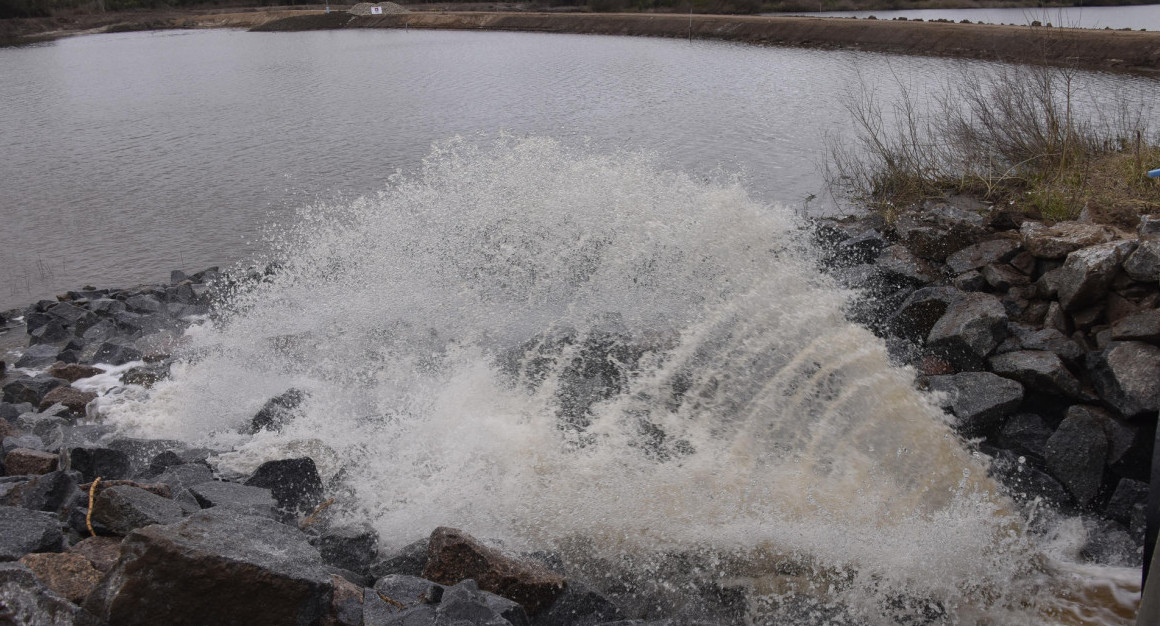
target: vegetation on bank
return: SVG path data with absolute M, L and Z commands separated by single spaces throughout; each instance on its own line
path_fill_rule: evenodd
M 952 193 L 972 195 L 1041 218 L 1052 220 L 1076 219 L 1085 209 L 1093 219 L 1105 223 L 1132 226 L 1141 214 L 1160 214 L 1160 182 L 1147 178 L 1146 171 L 1160 166 L 1160 135 L 1149 124 L 1149 112 L 1114 94 L 1092 94 L 1081 88 L 1074 70 L 1041 66 L 1012 66 L 984 75 L 964 75 L 932 95 L 921 96 L 904 87 L 897 101 L 883 102 L 873 88 L 863 85 L 849 95 L 846 105 L 855 126 L 854 137 L 831 136 L 826 176 L 834 189 L 842 195 L 889 214 L 898 209 Z

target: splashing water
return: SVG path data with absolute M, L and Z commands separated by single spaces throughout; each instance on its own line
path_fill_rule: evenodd
M 641 616 L 759 624 L 1078 623 L 1095 573 L 1063 570 L 1043 549 L 934 406 L 912 387 L 913 372 L 891 366 L 882 343 L 842 314 L 849 295 L 821 275 L 790 211 L 753 202 L 735 181 L 700 181 L 664 170 L 646 154 L 597 155 L 548 140 L 502 138 L 486 143 L 456 140 L 436 148 L 414 178 L 394 177 L 387 191 L 343 206 L 315 206 L 274 242 L 280 271 L 236 294 L 219 322 L 191 330 L 190 352 L 148 396 L 123 395 L 101 408 L 107 419 L 132 433 L 222 448 L 221 467 L 246 472 L 265 460 L 309 453 L 353 516 L 372 521 L 387 546 L 402 546 L 440 525 L 456 526 L 516 550 L 554 550 L 570 570 Z M 305 391 L 305 402 L 281 431 L 249 434 L 250 419 L 266 400 L 291 388 Z M 1135 597 L 1116 582 L 1111 604 L 1130 605 Z M 1104 623 L 1125 623 L 1123 608 Z

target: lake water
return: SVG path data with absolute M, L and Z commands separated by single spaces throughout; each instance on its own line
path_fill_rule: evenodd
M 865 18 L 872 15 L 880 19 L 893 19 L 899 17 L 929 21 L 943 19 L 959 22 L 966 19 L 976 23 L 1030 25 L 1034 21 L 1059 27 L 1130 29 L 1160 30 L 1160 3 L 1151 5 L 1037 8 L 924 9 L 914 10 L 852 11 L 834 11 L 810 13 L 787 13 L 787 15 L 803 15 L 821 17 L 848 17 Z

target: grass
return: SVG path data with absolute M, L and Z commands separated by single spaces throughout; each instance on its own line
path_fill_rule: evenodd
M 848 96 L 846 106 L 854 122 L 854 137 L 830 137 L 827 178 L 838 194 L 886 213 L 957 192 L 1008 205 L 1032 217 L 1054 220 L 1076 219 L 1084 209 L 1097 221 L 1131 227 L 1141 214 L 1160 213 L 1160 184 L 1146 177 L 1146 171 L 1160 166 L 1160 139 L 1149 126 L 1145 105 L 1132 105 L 1123 97 L 1096 105 L 1080 85 L 1075 71 L 1059 67 L 1019 66 L 988 74 L 975 73 L 955 78 L 955 83 L 922 98 L 903 86 L 899 98 L 884 104 L 875 90 L 863 85 Z

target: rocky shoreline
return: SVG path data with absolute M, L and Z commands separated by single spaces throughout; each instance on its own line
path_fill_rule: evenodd
M 337 485 L 324 482 L 310 457 L 271 460 L 246 477 L 214 475 L 213 452 L 176 442 L 128 438 L 98 420 L 98 393 L 118 385 L 150 386 L 167 375 L 188 324 L 215 314 L 215 304 L 276 268 L 233 275 L 213 268 L 189 275 L 175 271 L 169 284 L 122 290 L 84 288 L 0 316 L 9 333 L 27 335 L 28 348 L 3 370 L 0 433 L 0 621 L 63 624 L 450 624 L 530 625 L 664 623 L 632 621 L 615 600 L 569 578 L 553 555 L 505 555 L 452 528 L 436 528 L 428 539 L 395 551 L 382 549 L 373 528 L 342 516 Z M 809 231 L 821 250 L 823 270 L 860 294 L 847 314 L 884 337 L 894 359 L 917 368 L 919 386 L 936 393 L 959 434 L 992 461 L 992 473 L 1020 505 L 1080 516 L 1089 532 L 1088 559 L 1106 564 L 1140 565 L 1149 524 L 1149 485 L 1160 392 L 1160 220 L 1144 217 L 1134 232 L 1080 221 L 1046 225 L 962 197 L 896 216 L 814 221 Z M 292 390 L 270 399 L 249 425 L 251 433 L 277 428 L 303 398 Z

